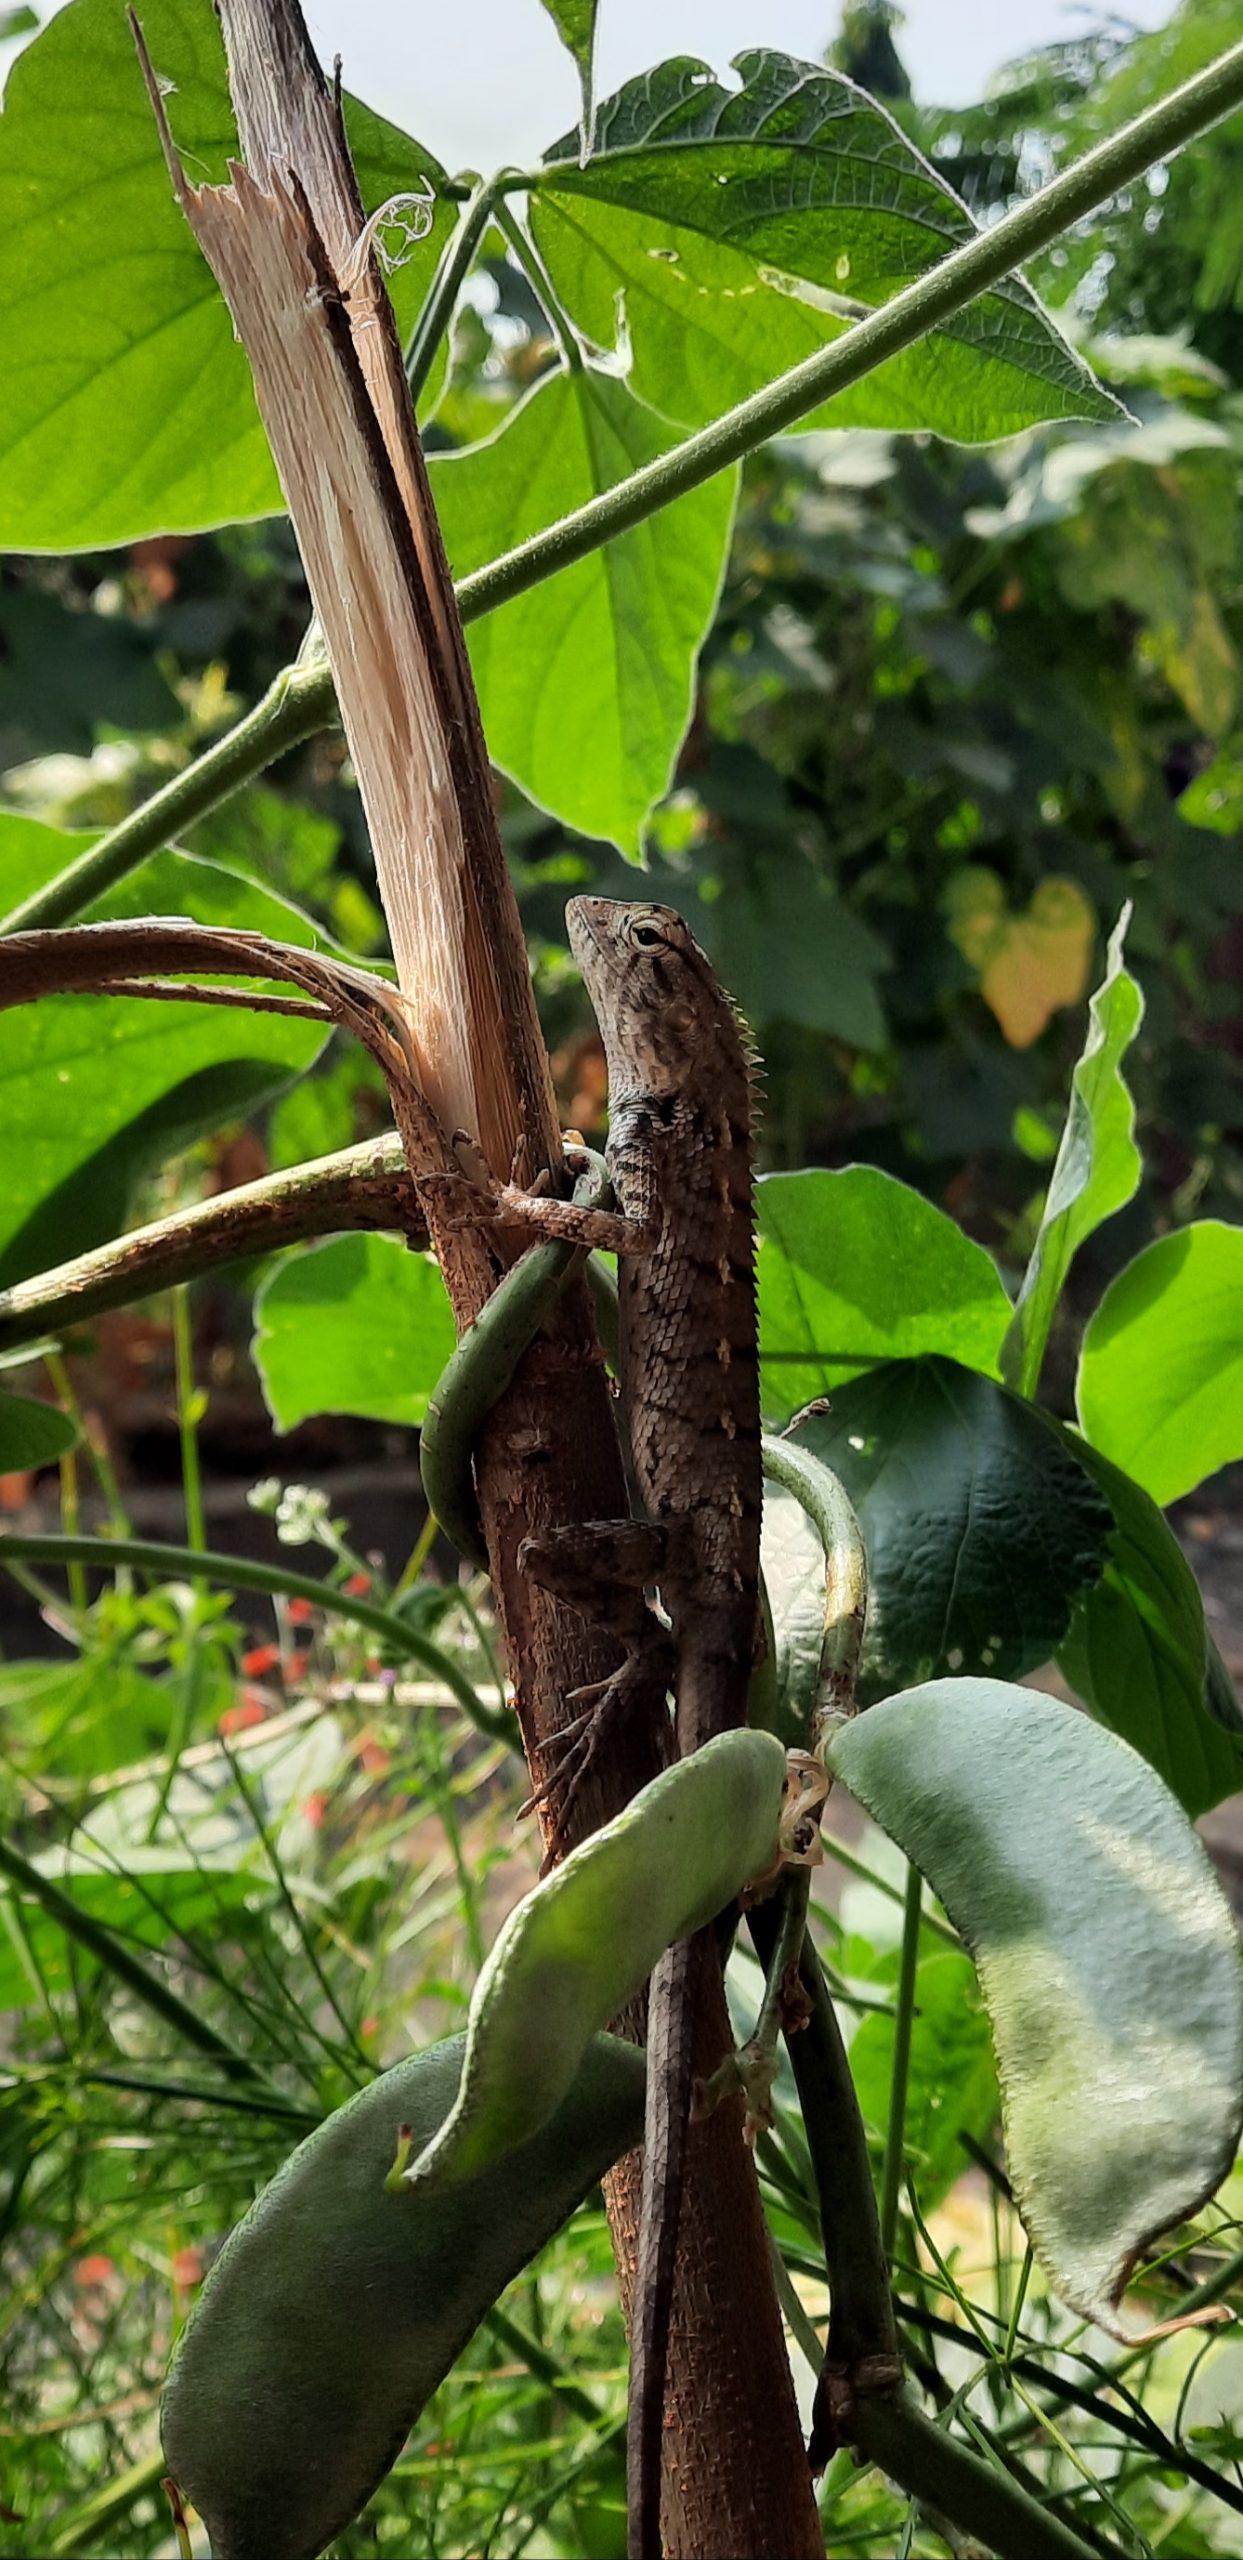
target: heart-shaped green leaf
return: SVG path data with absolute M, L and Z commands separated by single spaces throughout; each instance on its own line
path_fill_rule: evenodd
M 663 1772 L 575 1851 L 511 1912 L 479 1976 L 472 1999 L 466 2059 L 456 2103 L 436 2136 L 407 2173 L 416 2187 L 457 2185 L 539 2130 L 569 2087 L 589 2038 L 638 1990 L 668 1946 L 711 1920 L 746 1882 L 773 1863 L 785 1775 L 785 1751 L 770 1733 L 744 1730 L 725 1733 Z
M 463 2037 L 432 2046 L 390 2071 L 329 2118 L 294 2154 L 225 2245 L 179 2343 L 162 2406 L 162 2437 L 169 2469 L 208 2527 L 214 2560 L 312 2560 L 353 2519 L 395 2460 L 410 2427 L 491 2304 L 619 2156 L 641 2138 L 645 2071 L 641 2053 L 610 2036 L 591 2041 L 561 2102 L 541 2133 L 463 2187 L 443 2195 L 385 2184 L 403 2138 L 425 2146 L 452 2107 L 463 2065 Z
M 490 755 L 534 800 L 585 835 L 609 838 L 637 858 L 646 813 L 667 788 L 692 709 L 695 658 L 716 609 L 733 516 L 738 474 L 729 470 L 469 628 L 468 638 Z M 536 387 L 491 440 L 430 464 L 436 503 L 453 572 L 461 578 L 653 460 L 673 441 L 666 426 L 616 378 L 582 368 L 556 374 Z
M 806 1404 L 880 1362 L 934 1351 L 993 1375 L 1010 1308 L 997 1267 L 988 1254 L 922 1195 L 875 1167 L 853 1166 L 840 1171 L 815 1170 L 766 1177 L 757 1185 L 762 1382 L 765 1411 L 781 1423 Z
M 126 13 L 116 0 L 71 0 L 14 65 L 0 122 L 0 318 L 5 348 L 5 392 L 0 431 L 0 548 L 56 551 L 89 548 L 278 512 L 283 501 L 254 401 L 249 369 L 222 298 L 174 199 Z M 238 148 L 217 19 L 202 0 L 141 0 L 143 34 L 192 181 L 221 183 Z M 366 209 L 444 177 L 431 156 L 368 109 L 347 101 L 346 120 Z M 452 214 L 441 198 L 428 230 L 393 277 L 395 303 L 405 325 L 420 302 Z
M 837 1730 L 826 1754 L 835 1772 L 929 1879 L 975 1958 L 997 2048 L 1010 2176 L 1034 2248 L 1053 2288 L 1085 2316 L 1126 2335 L 1116 2309 L 1134 2264 L 1157 2235 L 1204 2204 L 1229 2169 L 1243 2124 L 1243 1980 L 1233 1919 L 1186 1815 L 1140 1756 L 1060 1700 L 992 1680 L 946 1679 L 905 1691 Z
M 1208 1219 L 1150 1243 L 1111 1283 L 1085 1334 L 1077 1386 L 1078 1416 L 1089 1439 L 1163 1506 L 1194 1488 L 1205 1477 L 1243 1454 L 1243 1230 Z
M 639 396 L 688 425 L 704 423 L 846 331 L 859 312 L 882 303 L 975 234 L 969 214 L 882 108 L 844 77 L 776 51 L 755 50 L 736 58 L 740 87 L 727 89 L 697 60 L 674 58 L 631 82 L 598 109 L 593 157 L 581 168 L 574 135 L 554 144 L 533 203 L 533 227 L 559 293 L 588 335 L 600 346 L 615 343 L 620 306 Z M 1045 418 L 1115 416 L 1118 409 L 1073 354 L 1021 280 L 1014 277 L 804 422 L 928 429 L 965 441 L 1002 437 Z
M 355 1232 L 283 1258 L 256 1294 L 254 1354 L 271 1414 L 282 1432 L 311 1415 L 344 1412 L 409 1425 L 422 1421 L 431 1394 L 456 1342 L 453 1321 L 438 1265 L 429 1255 L 411 1253 L 399 1238 Z

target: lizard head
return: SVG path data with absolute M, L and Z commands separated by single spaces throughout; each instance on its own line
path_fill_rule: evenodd
M 734 1009 L 683 918 L 667 905 L 577 897 L 567 907 L 568 936 L 596 1014 L 608 1061 L 610 1092 L 683 1093 L 691 1080 L 713 1079 L 715 1069 L 742 1063 L 741 1031 Z

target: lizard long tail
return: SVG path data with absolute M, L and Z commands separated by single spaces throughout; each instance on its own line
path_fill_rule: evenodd
M 627 2448 L 628 2560 L 661 2560 L 661 2478 L 668 2349 L 694 2060 L 694 2039 L 703 1963 L 715 1952 L 710 1928 L 671 1947 L 652 1976 L 648 2024 L 648 2069 L 639 2248 L 631 2352 Z

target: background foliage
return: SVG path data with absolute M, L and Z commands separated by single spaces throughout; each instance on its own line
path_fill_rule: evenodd
M 1237 533 L 1243 339 L 1243 119 L 1235 118 L 1087 222 L 1032 272 L 1071 346 L 1009 285 L 789 437 L 470 630 L 501 809 L 567 1122 L 600 1125 L 603 1065 L 563 943 L 565 895 L 650 884 L 685 910 L 749 1017 L 766 1065 L 762 1277 L 769 1412 L 833 1390 L 817 1439 L 860 1505 L 878 1589 L 868 1694 L 927 1672 L 930 1625 L 950 1666 L 1018 1676 L 1055 1655 L 1080 1696 L 1149 1756 L 1194 1813 L 1234 1790 L 1240 1720 L 1191 1575 L 1158 1509 L 1237 1453 L 1243 647 Z M 343 1595 L 383 1607 L 370 1632 L 287 1593 L 260 1627 L 202 1580 L 27 1582 L 57 1649 L 0 1664 L 1 1830 L 85 1922 L 22 1890 L 6 1898 L 0 1996 L 13 2024 L 0 2127 L 9 2306 L 1 2318 L 0 2550 L 165 2550 L 150 2414 L 169 2345 L 216 2241 L 300 2132 L 411 2042 L 455 2026 L 496 1918 L 529 1877 L 485 1597 L 398 1533 L 364 1556 L 326 1496 L 268 1485 L 257 1508 Z M 744 56 L 735 84 L 669 64 L 598 107 L 593 161 L 564 137 L 529 200 L 487 205 L 470 285 L 419 396 L 453 568 L 465 575 L 838 334 L 965 234 L 942 177 L 986 220 L 1243 33 L 1239 0 L 1187 0 L 1156 37 L 1110 22 L 1010 70 L 983 104 L 931 111 L 908 97 L 894 12 L 852 7 L 832 56 L 897 118 L 771 52 Z M 308 603 L 232 331 L 169 197 L 120 9 L 74 0 L 15 67 L 0 128 L 0 297 L 10 350 L 0 440 L 0 876 L 11 908 L 225 731 L 297 652 Z M 1240 2546 L 1234 2347 L 1177 2340 L 1111 2367 L 1039 2290 L 995 2163 L 996 2081 L 971 1969 L 934 1911 L 921 1922 L 899 2280 L 929 2393 L 1029 2462 L 1049 2495 L 1135 2552 L 1226 2553 Z M 341 1146 L 384 1119 L 373 1072 L 300 1022 L 69 999 L 0 1018 L 0 1283 L 22 1278 L 203 1186 Z M 511 2294 L 422 2422 L 391 2485 L 342 2550 L 459 2550 L 609 2552 L 618 2540 L 623 2353 L 601 2217 L 586 2213 Z M 130 875 L 94 913 L 180 912 L 378 954 L 384 937 L 352 774 L 331 732 L 304 744 Z M 354 1236 L 257 1273 L 255 1361 L 280 1429 L 328 1411 L 417 1423 L 448 1338 L 436 1275 L 385 1239 Z M 65 1514 L 132 1526 L 133 1408 L 105 1393 L 117 1337 L 100 1328 L 0 1402 L 1 1485 L 57 1461 Z M 868 1834 L 822 1930 L 878 2161 L 889 2141 L 902 1863 Z M 206 1544 L 198 1451 L 213 1397 L 238 1396 L 253 1289 L 239 1285 L 194 1345 L 185 1308 L 146 1337 L 177 1419 L 190 1546 Z M 231 131 L 215 24 L 196 0 L 157 0 L 143 21 L 195 174 L 221 175 Z M 350 108 L 366 202 L 432 181 L 435 216 L 392 279 L 409 333 L 459 207 L 429 148 Z M 790 2093 L 762 2163 L 803 2344 L 823 2308 L 813 2195 Z M 932 2522 L 839 2464 L 824 2492 L 840 2549 L 942 2551 Z M 1057 1227 L 1055 1160 L 1091 987 L 1104 1056 L 1079 1068 L 1092 1177 Z M 1230 2269 L 1237 2196 L 1228 2185 L 1160 2292 Z M 1035 1241 L 1068 1295 L 1035 1285 L 1010 1332 L 1009 1298 Z M 589 78 L 591 10 L 552 10 Z M 121 1944 L 179 2006 L 117 1976 Z

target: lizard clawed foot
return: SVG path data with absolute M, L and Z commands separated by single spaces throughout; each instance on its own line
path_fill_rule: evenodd
M 567 1704 L 586 1702 L 573 1721 L 543 1743 L 542 1751 L 554 1764 L 519 1809 L 519 1820 L 551 1802 L 555 1807 L 554 1827 L 540 1871 L 545 1875 L 564 1852 L 566 1829 L 570 1812 L 618 1719 L 640 1710 L 650 1711 L 654 1684 L 650 1663 L 633 1657 L 607 1678 L 568 1693 Z

